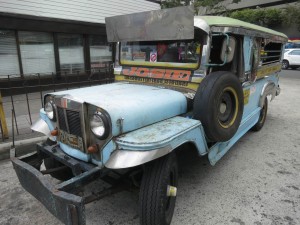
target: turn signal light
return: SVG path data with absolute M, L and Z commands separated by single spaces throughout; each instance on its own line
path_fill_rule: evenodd
M 93 154 L 98 152 L 98 149 L 96 145 L 91 145 L 93 146 L 89 146 L 87 150 L 88 153 Z
M 52 130 L 50 134 L 53 136 L 58 136 L 58 131 L 59 130 L 55 129 L 53 130 Z

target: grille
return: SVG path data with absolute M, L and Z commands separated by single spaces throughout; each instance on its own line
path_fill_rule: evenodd
M 81 124 L 80 118 L 80 114 L 79 112 L 66 109 L 66 110 L 60 107 L 57 107 L 58 119 L 60 129 L 65 131 L 71 134 L 82 137 Z
M 67 131 L 67 126 L 64 113 L 64 109 L 63 109 L 59 107 L 57 107 L 58 116 L 58 120 L 60 129 L 66 131 L 67 133 L 68 129 Z
M 69 129 L 70 134 L 76 135 L 81 137 L 82 136 L 81 129 L 81 125 L 80 116 L 79 112 L 67 110 L 66 111 L 67 118 Z

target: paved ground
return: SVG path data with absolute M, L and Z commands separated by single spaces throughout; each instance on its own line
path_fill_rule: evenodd
M 206 157 L 200 158 L 194 158 L 182 156 L 180 171 L 180 183 L 178 187 L 178 195 L 175 213 L 172 224 L 177 225 L 217 225 L 235 224 L 240 225 L 300 225 L 300 97 L 300 71 L 283 71 L 281 81 L 282 93 L 269 106 L 269 112 L 265 126 L 259 133 L 249 132 L 234 146 L 216 166 L 210 166 Z M 1 161 L 0 165 L 1 169 L 0 174 L 0 224 L 16 224 L 29 225 L 60 224 L 40 203 L 23 190 L 20 186 L 9 161 Z M 87 224 L 128 225 L 138 225 L 137 205 L 138 197 L 137 193 L 122 192 L 95 203 L 87 204 Z M 95 186 L 102 186 L 98 182 Z

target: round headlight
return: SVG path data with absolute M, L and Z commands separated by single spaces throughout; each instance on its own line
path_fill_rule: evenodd
M 90 120 L 90 126 L 91 130 L 95 136 L 96 135 L 99 139 L 103 139 L 107 137 L 108 133 L 108 123 L 106 118 L 102 113 L 97 111 L 92 116 Z
M 50 101 L 46 103 L 44 109 L 46 113 L 46 114 L 50 120 L 55 120 L 55 113 L 54 109 L 55 111 L 54 103 L 51 101 Z

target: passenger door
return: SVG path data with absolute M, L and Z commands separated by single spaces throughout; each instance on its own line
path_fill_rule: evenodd
M 291 51 L 288 55 L 288 58 L 290 65 L 300 65 L 300 50 L 295 50 Z

